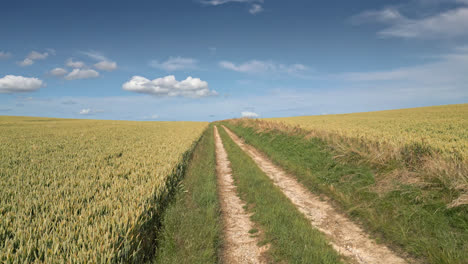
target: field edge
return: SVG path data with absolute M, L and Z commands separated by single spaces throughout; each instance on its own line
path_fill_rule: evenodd
M 184 177 L 181 181 L 173 199 L 166 210 L 162 221 L 162 225 L 158 242 L 158 246 L 152 263 L 219 263 L 220 249 L 222 245 L 221 236 L 221 220 L 219 204 L 216 185 L 216 165 L 214 147 L 213 126 L 209 125 L 203 133 L 193 153 L 192 158 L 189 163 Z

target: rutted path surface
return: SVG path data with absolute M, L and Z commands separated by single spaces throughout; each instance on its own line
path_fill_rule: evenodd
M 243 208 L 244 204 L 237 195 L 236 188 L 233 181 L 229 160 L 216 126 L 214 126 L 214 133 L 216 149 L 216 154 L 218 181 L 218 188 L 224 225 L 223 232 L 224 232 L 223 263 L 266 263 L 262 259 L 262 254 L 266 249 L 266 247 L 258 247 L 257 244 L 259 242 L 257 237 L 253 237 L 247 232 L 254 227 L 248 215 Z
M 367 235 L 363 230 L 344 215 L 336 211 L 329 202 L 321 200 L 318 196 L 313 194 L 303 186 L 295 179 L 273 163 L 266 157 L 250 145 L 246 144 L 230 130 L 223 126 L 223 127 L 236 144 L 252 158 L 259 167 L 264 171 L 292 202 L 306 217 L 314 227 L 326 234 L 332 245 L 339 253 L 350 258 L 354 263 L 380 263 L 393 264 L 408 263 L 384 245 L 378 244 Z

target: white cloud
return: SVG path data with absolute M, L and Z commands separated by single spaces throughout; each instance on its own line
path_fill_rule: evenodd
M 88 109 L 84 109 L 80 110 L 79 114 L 82 115 L 88 115 L 92 113 L 91 109 L 87 108 Z
M 102 53 L 95 51 L 81 51 L 81 53 L 95 60 L 100 61 L 108 61 L 108 58 L 103 55 Z
M 47 48 L 46 50 L 48 51 L 50 55 L 54 55 L 55 57 L 56 53 L 56 50 L 55 49 Z
M 25 67 L 23 66 L 29 66 L 33 64 L 34 62 L 34 61 L 28 58 L 26 58 L 22 61 L 17 63 L 19 64 L 18 65 Z
M 91 69 L 72 69 L 74 70 L 67 75 L 65 77 L 66 80 L 85 79 L 91 78 L 95 78 L 99 77 L 99 72 L 96 71 Z
M 371 22 L 378 22 L 388 24 L 388 27 L 378 32 L 378 36 L 385 37 L 414 38 L 450 38 L 464 36 L 468 36 L 468 7 L 459 7 L 447 11 L 422 18 L 417 19 L 413 19 L 403 16 L 396 8 L 388 8 L 378 11 L 366 11 L 352 18 L 353 21 L 358 23 Z
M 46 59 L 49 55 L 49 53 L 48 52 L 40 53 L 36 51 L 31 51 L 26 58 L 22 61 L 18 62 L 18 65 L 23 66 L 29 66 L 33 64 L 35 60 L 41 60 Z
M 228 61 L 222 61 L 219 63 L 220 67 L 231 70 L 239 72 L 255 74 L 262 73 L 285 73 L 294 75 L 295 74 L 300 74 L 310 69 L 302 64 L 292 64 L 290 65 L 280 64 L 270 61 L 266 61 L 252 60 L 241 64 L 236 65 L 232 62 Z
M 229 3 L 262 3 L 265 1 L 261 0 L 201 0 L 200 2 L 203 4 L 208 5 L 217 6 Z M 259 4 L 252 4 L 249 10 L 249 13 L 253 14 L 253 15 L 263 11 L 263 7 Z
M 49 54 L 48 52 L 40 53 L 36 51 L 31 51 L 31 53 L 26 57 L 32 60 L 41 60 L 46 58 L 50 55 Z
M 254 14 L 255 14 L 259 13 L 263 11 L 263 7 L 261 5 L 257 4 L 253 4 L 249 10 L 249 13 Z
M 43 81 L 37 78 L 32 78 L 20 76 L 11 75 L 7 75 L 2 78 L 0 78 L 0 93 L 8 93 L 27 92 L 31 92 L 37 90 L 41 87 L 43 86 Z
M 169 59 L 161 63 L 159 61 L 155 60 L 154 60 L 150 62 L 150 66 L 168 71 L 174 71 L 188 69 L 193 69 L 197 68 L 197 60 L 193 59 L 194 58 L 174 57 L 170 57 Z
M 406 18 L 401 15 L 399 11 L 395 8 L 384 8 L 386 9 L 375 11 L 377 10 L 367 11 L 366 11 L 353 17 L 352 17 L 351 21 L 357 24 L 365 23 L 371 21 L 377 21 L 383 23 L 393 23 L 398 22 L 402 20 L 406 20 Z
M 150 120 L 154 120 L 159 118 L 159 115 L 155 114 L 149 116 L 145 116 L 141 119 Z
M 100 70 L 108 71 L 112 71 L 116 69 L 117 69 L 117 63 L 109 59 L 101 53 L 96 51 L 81 51 L 81 53 L 99 62 L 93 65 L 95 67 Z
M 466 85 L 468 82 L 468 50 L 460 48 L 448 54 L 436 57 L 432 62 L 411 66 L 395 68 L 384 71 L 362 72 L 353 72 L 345 73 L 335 76 L 339 80 L 343 81 L 342 85 L 350 88 L 357 88 L 357 92 L 363 96 L 368 97 L 372 94 L 376 96 L 373 100 L 378 100 L 377 95 L 381 96 L 387 100 L 393 100 L 388 98 L 398 98 L 397 100 L 415 104 L 415 102 L 420 102 L 426 100 L 426 103 L 434 104 L 434 102 L 442 103 L 463 103 L 467 101 L 468 95 Z M 364 95 L 364 91 L 367 91 L 368 95 Z
M 112 71 L 116 69 L 117 69 L 117 63 L 112 61 L 102 61 L 95 64 L 94 65 L 97 69 L 107 71 Z
M 232 2 L 240 3 L 257 2 L 263 2 L 263 0 L 202 0 L 201 3 L 209 5 L 218 6 L 216 5 L 221 5 Z
M 148 94 L 159 96 L 172 96 L 195 97 L 203 97 L 217 94 L 215 90 L 210 90 L 207 82 L 197 78 L 188 77 L 182 81 L 177 81 L 173 75 L 170 75 L 165 77 L 152 80 L 150 80 L 140 76 L 134 76 L 127 82 L 123 84 L 122 89 L 133 92 Z
M 423 87 L 433 86 L 446 87 L 450 87 L 456 85 L 464 88 L 468 82 L 468 48 L 465 46 L 456 48 L 452 53 L 440 56 L 435 61 L 425 64 L 398 68 L 385 71 L 363 72 L 353 72 L 341 74 L 340 78 L 349 81 L 368 82 L 397 81 L 406 83 L 408 85 L 413 85 Z
M 242 117 L 253 118 L 257 118 L 259 115 L 257 113 L 248 111 L 243 111 L 241 114 Z
M 61 77 L 66 75 L 68 73 L 67 70 L 66 70 L 62 68 L 55 68 L 50 71 L 50 74 L 57 77 Z
M 82 68 L 86 66 L 84 62 L 80 61 L 73 61 L 72 57 L 71 59 L 70 57 L 66 62 L 65 66 L 72 68 Z
M 2 51 L 0 51 L 0 60 L 3 59 L 7 59 L 11 57 L 11 53 Z

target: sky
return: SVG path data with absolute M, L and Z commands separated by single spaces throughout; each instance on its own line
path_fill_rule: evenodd
M 7 115 L 125 120 L 170 120 L 210 121 L 239 117 L 279 117 L 346 113 L 460 103 L 468 103 L 468 0 L 412 0 L 404 1 L 382 0 L 355 1 L 265 0 L 136 0 L 130 1 L 4 0 L 0 9 L 0 115 Z

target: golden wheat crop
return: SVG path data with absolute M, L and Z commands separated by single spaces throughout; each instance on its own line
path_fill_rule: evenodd
M 468 159 L 468 104 L 438 106 L 373 112 L 315 116 L 305 116 L 282 118 L 270 118 L 264 120 L 279 122 L 300 127 L 307 130 L 314 130 L 327 133 L 335 133 L 341 136 L 355 138 L 359 138 L 394 145 L 398 147 L 406 144 L 417 143 L 423 143 L 439 151 L 446 156 L 465 159 Z
M 168 179 L 175 172 L 174 167 L 183 160 L 183 155 L 199 137 L 208 124 L 201 122 L 146 122 L 79 120 L 15 117 L 0 117 L 0 262 L 13 263 L 43 262 L 48 263 L 105 263 L 125 260 L 137 254 L 142 247 L 145 226 L 152 228 L 150 223 L 158 207 L 157 203 L 166 192 Z

